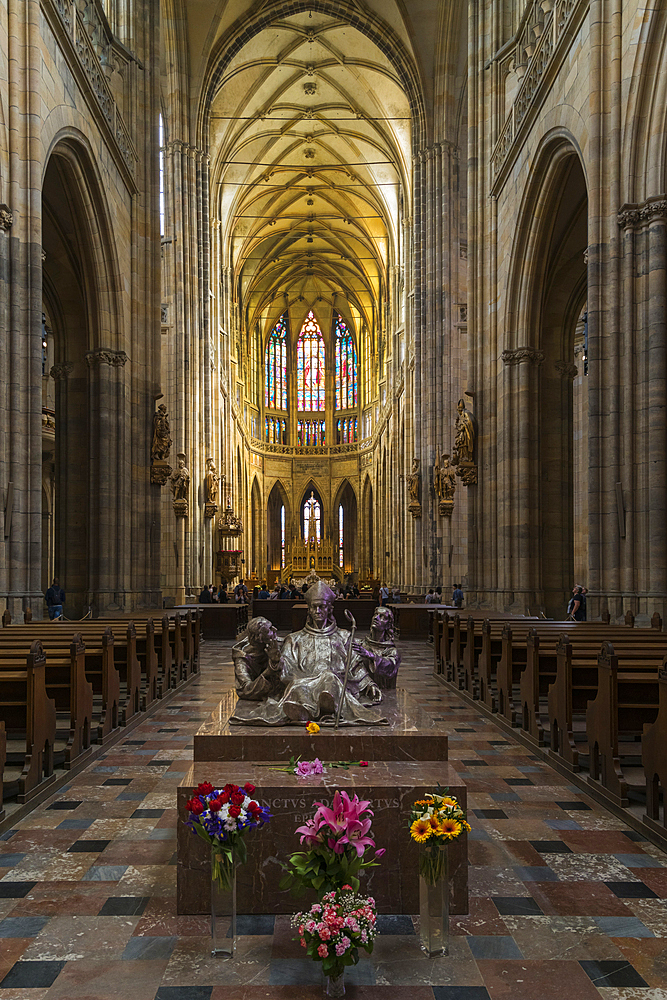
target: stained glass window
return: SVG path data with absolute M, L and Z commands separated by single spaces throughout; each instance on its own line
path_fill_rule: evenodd
M 285 569 L 286 561 L 286 534 L 285 511 L 284 505 L 282 504 L 280 512 L 281 536 L 281 568 Z
M 343 568 L 344 562 L 344 531 L 343 533 L 344 515 L 343 506 L 340 504 L 338 513 L 339 515 L 339 564 L 340 568 Z
M 352 418 L 338 419 L 336 423 L 336 444 L 356 443 L 358 439 L 358 417 Z
M 335 401 L 336 409 L 349 409 L 357 406 L 357 354 L 352 335 L 340 314 L 336 313 L 334 317 L 335 357 Z
M 311 537 L 315 537 L 319 543 L 321 536 L 321 507 L 319 501 L 315 498 L 312 492 L 310 497 L 305 503 L 303 509 L 304 538 L 306 541 Z
M 269 408 L 287 410 L 287 359 L 288 337 L 288 318 L 286 312 L 278 321 L 270 335 L 267 343 L 265 361 L 265 405 Z
M 325 348 L 322 333 L 312 311 L 310 311 L 304 323 L 297 342 L 297 405 L 299 411 L 323 411 L 325 407 Z

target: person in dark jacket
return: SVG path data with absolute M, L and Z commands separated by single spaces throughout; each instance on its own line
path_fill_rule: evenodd
M 198 603 L 204 604 L 208 604 L 212 603 L 212 596 L 208 585 L 205 585 L 202 589 L 199 595 L 198 599 Z
M 65 598 L 65 592 L 59 585 L 58 579 L 54 578 L 51 586 L 47 591 L 45 597 L 50 620 L 54 620 L 62 617 L 63 613 L 63 606 Z

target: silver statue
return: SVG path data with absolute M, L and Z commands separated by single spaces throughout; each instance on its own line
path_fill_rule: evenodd
M 347 687 L 344 681 L 350 633 L 337 627 L 334 616 L 335 593 L 321 581 L 310 587 L 304 598 L 309 608 L 305 628 L 286 637 L 276 665 L 275 631 L 249 624 L 251 642 L 234 647 L 234 658 L 239 698 L 230 724 L 280 726 L 315 721 L 324 726 L 334 726 L 339 705 L 341 725 L 382 725 L 388 723 L 376 706 L 382 699 L 382 693 L 368 669 L 368 653 L 364 651 L 363 656 L 355 642 L 353 646 Z M 253 681 L 261 677 L 272 692 L 257 697 Z M 247 679 L 251 682 L 246 696 Z
M 355 646 L 360 655 L 366 658 L 369 672 L 381 688 L 387 689 L 396 688 L 396 678 L 401 662 L 401 658 L 395 645 L 394 630 L 394 617 L 391 608 L 382 606 L 376 608 L 371 623 L 369 636 L 361 640 Z
M 274 625 L 263 617 L 256 617 L 249 622 L 246 640 L 233 647 L 232 654 L 235 671 L 236 689 L 239 699 L 258 701 L 271 697 L 280 697 L 285 689 L 280 676 L 280 663 L 281 644 Z

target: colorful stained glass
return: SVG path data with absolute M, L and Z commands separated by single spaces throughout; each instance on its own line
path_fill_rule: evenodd
M 353 337 L 340 314 L 336 313 L 334 317 L 335 361 L 335 407 L 340 410 L 354 408 L 357 404 L 357 355 Z
M 265 357 L 265 404 L 267 408 L 287 410 L 287 360 L 288 338 L 288 316 L 286 312 L 277 322 L 268 339 Z
M 300 332 L 297 344 L 297 406 L 299 411 L 323 411 L 325 407 L 325 351 L 324 340 L 319 326 L 312 311 L 310 311 Z
M 286 529 L 285 508 L 282 504 L 280 512 L 281 536 L 281 568 L 285 569 L 286 561 Z
M 303 510 L 304 540 L 308 541 L 309 537 L 315 537 L 318 542 L 321 540 L 321 507 L 319 501 L 315 498 L 312 492 L 310 498 L 304 503 Z
M 344 564 L 344 515 L 343 506 L 340 504 L 338 514 L 339 512 L 339 565 L 342 570 Z

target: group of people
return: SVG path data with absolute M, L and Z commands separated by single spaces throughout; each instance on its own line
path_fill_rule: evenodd
M 304 582 L 299 590 L 292 578 L 287 585 L 276 582 L 273 591 L 269 592 L 266 582 L 262 582 L 261 587 L 253 594 L 254 598 L 261 600 L 298 600 L 303 598 L 308 588 L 308 584 Z M 357 584 L 347 584 L 339 589 L 333 589 L 336 599 L 349 599 L 358 598 L 360 594 Z
M 223 582 L 219 588 L 210 584 L 203 587 L 198 598 L 198 603 L 202 604 L 217 603 L 230 603 L 230 597 L 227 588 L 227 584 Z M 233 599 L 235 603 L 249 603 L 249 598 L 248 589 L 242 579 L 236 586 L 233 591 Z

